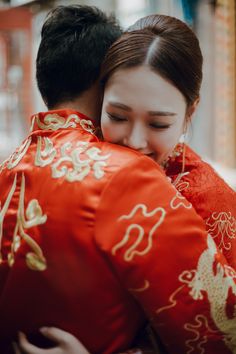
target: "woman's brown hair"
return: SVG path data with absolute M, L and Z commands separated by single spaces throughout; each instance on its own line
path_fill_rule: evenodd
M 189 106 L 198 98 L 202 79 L 202 64 L 203 60 L 198 39 L 192 30 L 183 22 L 173 17 L 162 15 L 151 15 L 140 19 L 123 34 L 109 49 L 103 64 L 101 74 L 101 80 L 103 84 L 119 69 L 123 69 L 145 65 L 149 66 L 152 71 L 157 73 L 170 82 L 182 93 L 186 100 L 187 106 Z

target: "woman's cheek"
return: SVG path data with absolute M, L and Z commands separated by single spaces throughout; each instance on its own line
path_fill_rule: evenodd
M 119 135 L 120 135 L 118 130 L 117 129 L 117 128 L 110 124 L 105 124 L 103 125 L 102 126 L 102 130 L 103 136 L 105 141 L 110 142 L 117 143 L 115 142 L 119 141 Z

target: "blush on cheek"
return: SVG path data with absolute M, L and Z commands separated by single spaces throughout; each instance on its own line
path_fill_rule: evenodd
M 112 125 L 108 124 L 110 125 L 105 125 L 102 127 L 103 137 L 104 135 L 104 140 L 109 142 L 119 144 L 119 142 L 123 140 L 124 133 L 123 133 L 122 129 L 119 129 L 119 127 Z
M 112 133 L 111 129 L 108 128 L 104 126 L 101 127 L 101 128 L 103 136 L 104 141 L 110 142 L 114 142 L 114 136 L 113 138 L 114 133 Z

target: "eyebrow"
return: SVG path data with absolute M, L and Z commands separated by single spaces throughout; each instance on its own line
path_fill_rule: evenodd
M 176 116 L 177 114 L 177 113 L 166 111 L 148 111 L 148 114 L 151 116 Z
M 151 116 L 176 116 L 177 114 L 177 113 L 166 111 L 148 111 L 148 114 Z M 128 112 L 132 112 L 132 108 L 122 103 L 113 101 L 110 101 L 108 102 L 111 106 L 122 109 Z
M 124 110 L 130 112 L 132 111 L 132 108 L 124 104 L 118 102 L 110 101 L 108 103 L 113 106 Z

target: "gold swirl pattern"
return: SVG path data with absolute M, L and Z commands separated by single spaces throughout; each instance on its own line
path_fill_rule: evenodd
M 8 159 L 5 159 L 0 165 L 0 174 L 6 166 L 6 164 L 8 161 Z
M 236 219 L 232 216 L 231 212 L 213 212 L 211 216 L 206 220 L 206 226 L 208 233 L 212 235 L 213 239 L 218 238 L 221 240 L 217 242 L 219 249 L 223 251 L 223 249 L 226 250 L 230 250 L 231 248 L 231 241 L 235 239 L 236 237 Z
M 185 343 L 188 349 L 187 354 L 191 354 L 192 352 L 196 352 L 200 354 L 204 354 L 206 350 L 202 347 L 206 342 L 207 344 L 207 336 L 203 336 L 202 339 L 199 330 L 203 325 L 208 330 L 209 334 L 214 333 L 218 333 L 218 331 L 212 330 L 209 326 L 208 321 L 206 317 L 202 315 L 197 315 L 195 318 L 195 323 L 190 324 L 190 323 L 185 324 L 184 328 L 188 331 L 189 331 L 195 334 L 195 337 L 186 341 Z
M 172 308 L 176 306 L 177 302 L 177 300 L 175 300 L 175 296 L 184 288 L 184 285 L 181 286 L 173 292 L 169 298 L 169 300 L 170 304 L 157 309 L 156 311 L 155 311 L 157 315 L 164 311 Z
M 43 167 L 52 163 L 53 160 L 56 155 L 56 150 L 54 146 L 53 147 L 53 142 L 48 137 L 44 137 L 38 136 L 37 139 L 37 146 L 35 160 L 35 165 L 38 166 Z M 44 145 L 44 149 L 43 150 L 42 145 Z
M 55 131 L 59 129 L 74 128 L 76 128 L 78 124 L 79 125 L 86 131 L 92 133 L 94 132 L 94 128 L 93 124 L 91 120 L 83 119 L 81 119 L 78 115 L 74 114 L 72 114 L 67 117 L 66 118 L 61 116 L 56 113 L 48 113 L 43 119 L 43 121 L 40 120 L 39 115 L 37 115 L 33 118 L 32 123 L 33 125 L 35 121 L 37 125 L 40 129 L 45 130 L 50 130 Z
M 106 160 L 110 157 L 111 154 L 104 155 L 100 155 L 101 151 L 99 148 L 95 147 L 88 148 L 90 143 L 86 142 L 79 142 L 76 144 L 76 148 L 72 148 L 72 144 L 68 142 L 61 147 L 61 157 L 51 166 L 52 170 L 52 177 L 55 178 L 65 177 L 67 181 L 71 182 L 78 181 L 82 181 L 85 177 L 89 175 L 90 171 L 92 170 L 96 179 L 101 179 L 104 175 L 104 168 L 107 164 Z M 84 157 L 88 157 L 87 159 Z
M 31 137 L 29 137 L 29 138 L 25 140 L 23 144 L 19 147 L 19 149 L 14 152 L 9 158 L 6 162 L 6 165 L 8 169 L 12 169 L 17 166 L 17 165 L 22 159 L 26 153 L 31 143 Z
M 143 287 L 137 288 L 129 288 L 128 290 L 132 292 L 142 292 L 148 289 L 149 287 L 150 289 L 150 282 L 148 280 L 144 280 L 144 284 Z
M 5 202 L 3 206 L 0 210 L 1 210 L 0 213 L 0 263 L 2 262 L 2 258 L 1 249 L 3 233 L 3 223 L 5 215 L 9 207 L 11 200 L 16 188 L 17 178 L 17 173 L 14 178 L 14 180 L 7 197 Z M 0 206 L 1 208 L 1 204 L 0 202 Z
M 192 204 L 183 196 L 182 195 L 178 190 L 176 194 L 174 197 L 173 197 L 170 203 L 171 208 L 173 209 L 177 209 L 181 207 L 181 206 L 187 209 L 191 209 L 192 208 Z
M 16 224 L 14 229 L 13 238 L 11 245 L 11 250 L 8 256 L 8 263 L 10 267 L 14 265 L 14 255 L 18 250 L 21 244 L 22 238 L 26 242 L 33 251 L 26 254 L 26 263 L 29 268 L 33 270 L 41 271 L 46 269 L 46 260 L 40 247 L 32 237 L 25 232 L 25 230 L 44 223 L 45 223 L 48 217 L 44 214 L 43 216 L 42 210 L 39 203 L 36 199 L 32 199 L 28 204 L 25 212 L 24 207 L 25 185 L 25 177 L 23 172 L 22 174 L 21 185 L 18 208 L 17 213 L 17 217 Z M 16 188 L 17 178 L 17 174 L 16 174 L 12 185 L 0 214 L 0 251 L 1 249 L 2 240 L 3 232 L 3 225 L 4 217 L 9 207 L 10 202 L 12 198 Z M 0 261 L 2 261 L 2 257 L 1 255 Z
M 59 129 L 63 129 L 71 127 L 76 129 L 77 123 L 81 122 L 80 121 L 80 119 L 76 114 L 72 114 L 66 118 L 60 116 L 56 113 L 50 114 L 49 112 L 44 118 L 42 123 L 38 115 L 35 116 L 35 121 L 39 128 L 43 130 L 50 130 L 55 131 Z
M 132 260 L 135 255 L 142 256 L 146 255 L 150 251 L 152 247 L 154 234 L 158 228 L 163 222 L 166 214 L 166 212 L 163 208 L 159 207 L 150 212 L 147 212 L 147 206 L 143 204 L 138 204 L 132 210 L 129 215 L 124 215 L 119 218 L 118 221 L 126 220 L 130 220 L 136 216 L 134 215 L 140 211 L 141 219 L 145 218 L 149 218 L 155 216 L 155 214 L 159 214 L 158 216 L 158 220 L 156 221 L 157 218 L 153 218 L 153 225 L 146 238 L 144 227 L 138 224 L 134 223 L 130 224 L 127 228 L 123 239 L 112 248 L 112 255 L 115 255 L 118 249 L 123 248 L 131 237 L 136 239 L 131 246 L 125 251 L 124 256 L 124 260 L 128 262 Z M 136 250 L 140 244 L 144 244 L 143 250 Z M 137 236 L 134 236 L 136 232 Z
M 81 127 L 86 131 L 92 133 L 94 133 L 95 130 L 93 125 L 92 121 L 85 119 L 81 119 L 80 122 Z
M 181 181 L 181 179 L 185 176 L 189 174 L 189 172 L 182 172 L 180 173 L 179 173 L 175 180 L 174 179 L 173 184 L 176 188 L 178 190 L 181 192 L 183 190 L 189 187 L 189 182 L 185 181 Z

